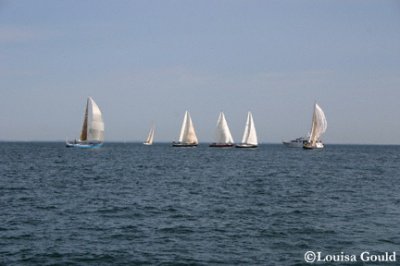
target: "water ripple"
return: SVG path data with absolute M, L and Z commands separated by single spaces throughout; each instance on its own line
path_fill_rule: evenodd
M 211 149 L 201 145 L 195 149 L 175 149 L 162 144 L 149 147 L 137 144 L 107 144 L 102 149 L 90 150 L 65 149 L 61 143 L 3 143 L 0 147 L 0 204 L 0 240 L 0 264 L 11 265 L 194 265 L 304 265 L 303 255 L 306 250 L 324 251 L 335 254 L 339 251 L 357 252 L 371 250 L 379 252 L 396 251 L 400 243 L 398 218 L 400 214 L 400 183 L 396 181 L 400 170 L 400 148 L 396 146 L 329 146 L 323 151 L 309 152 L 298 149 L 288 149 L 280 145 L 261 145 L 258 150 L 224 149 Z

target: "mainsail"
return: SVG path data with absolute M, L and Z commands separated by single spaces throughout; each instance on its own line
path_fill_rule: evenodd
M 83 125 L 80 137 L 80 141 L 95 142 L 102 142 L 104 139 L 104 125 L 101 112 L 98 106 L 90 96 L 87 101 L 85 112 Z
M 324 113 L 320 106 L 316 103 L 315 104 L 314 111 L 312 121 L 311 133 L 309 138 L 309 142 L 313 145 L 318 141 L 319 141 L 322 134 L 326 131 L 327 127 L 327 121 Z
M 245 128 L 243 136 L 242 141 L 243 144 L 258 145 L 257 135 L 252 114 L 251 112 L 248 112 L 248 114 Z
M 147 144 L 151 145 L 153 142 L 155 129 L 154 125 L 150 130 L 147 138 L 145 142 L 145 144 Z
M 86 141 L 87 139 L 88 117 L 88 112 L 89 100 L 88 98 L 87 103 L 85 108 L 84 119 L 83 124 L 80 136 L 80 141 Z
M 235 142 L 234 141 L 229 128 L 223 112 L 222 111 L 219 115 L 218 122 L 217 120 L 216 135 L 216 143 L 219 144 L 232 144 Z
M 179 143 L 188 144 L 198 144 L 198 141 L 194 128 L 190 115 L 188 111 L 186 111 L 185 114 L 180 132 Z

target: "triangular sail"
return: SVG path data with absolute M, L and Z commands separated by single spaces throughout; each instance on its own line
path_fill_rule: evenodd
M 91 97 L 88 98 L 87 111 L 87 141 L 92 142 L 102 142 L 104 139 L 104 124 L 101 111 L 100 110 L 98 106 Z
M 232 144 L 235 142 L 234 141 L 229 128 L 223 112 L 221 112 L 218 119 L 217 123 L 216 132 L 216 143 L 221 144 Z
M 318 141 L 319 141 L 322 134 L 326 132 L 327 126 L 327 121 L 324 113 L 321 107 L 316 103 L 315 104 L 314 111 L 312 121 L 311 133 L 309 139 L 310 144 L 314 144 Z
M 179 141 L 180 143 L 189 144 L 198 144 L 198 141 L 190 115 L 188 111 L 186 111 L 185 114 L 180 133 Z
M 87 130 L 88 120 L 88 110 L 89 104 L 89 100 L 88 98 L 87 103 L 85 108 L 84 119 L 83 124 L 80 136 L 80 140 L 82 141 L 86 141 L 87 140 L 87 136 L 88 128 Z
M 150 144 L 154 143 L 153 142 L 154 137 L 155 127 L 153 126 L 150 130 L 147 138 L 145 142 L 145 143 Z
M 182 143 L 185 137 L 185 134 L 187 126 L 187 121 L 188 111 L 186 111 L 184 117 L 181 128 L 180 132 L 179 141 L 180 142 Z
M 251 112 L 248 112 L 248 114 L 245 128 L 243 136 L 242 141 L 243 144 L 258 145 L 258 140 L 253 118 Z

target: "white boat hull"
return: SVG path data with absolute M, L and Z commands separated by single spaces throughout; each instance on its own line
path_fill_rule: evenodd
M 304 144 L 303 142 L 281 142 L 286 146 L 292 148 L 302 148 Z
M 304 144 L 308 142 L 308 138 L 302 137 L 300 137 L 290 141 L 283 141 L 282 143 L 286 146 L 292 148 L 301 148 L 305 145 Z
M 303 147 L 305 149 L 323 149 L 324 147 L 323 143 L 322 142 L 318 142 L 314 144 L 314 145 L 310 143 L 305 143 Z
M 232 143 L 213 143 L 208 146 L 210 147 L 225 148 L 229 147 L 233 147 L 235 145 Z
M 238 144 L 234 147 L 239 148 L 257 148 L 258 146 L 259 145 L 251 144 L 241 143 L 243 144 Z

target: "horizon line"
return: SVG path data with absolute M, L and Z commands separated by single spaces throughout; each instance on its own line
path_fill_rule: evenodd
M 0 140 L 0 143 L 65 143 L 65 140 Z M 378 143 L 339 143 L 331 142 L 333 143 L 328 142 L 323 144 L 328 145 L 363 145 L 368 146 L 366 145 L 375 146 L 400 146 L 400 144 L 386 143 L 388 144 Z M 128 144 L 143 144 L 143 140 L 110 140 L 103 143 L 106 144 L 108 143 L 115 144 L 123 143 Z M 263 142 L 258 144 L 259 145 L 283 145 L 283 143 L 281 142 Z M 162 144 L 170 144 L 174 141 L 157 141 L 159 142 L 154 142 L 153 145 Z M 204 145 L 212 143 L 212 141 L 210 142 L 200 142 L 197 144 L 201 145 Z M 236 143 L 233 144 L 239 144 L 240 142 Z

